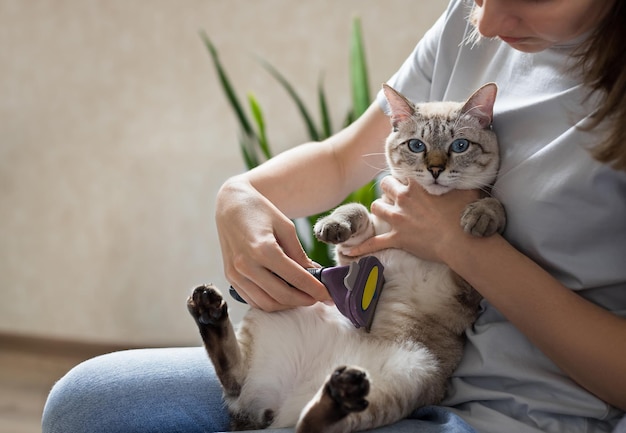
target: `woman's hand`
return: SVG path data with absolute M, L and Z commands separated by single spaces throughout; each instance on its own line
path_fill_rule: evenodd
M 318 301 L 326 301 L 331 298 L 324 286 L 303 268 L 316 266 L 306 255 L 297 237 L 294 224 L 246 180 L 234 178 L 225 183 L 218 194 L 216 218 L 226 277 L 239 294 L 243 298 L 252 306 L 268 311 L 272 311 L 313 304 Z
M 390 175 L 381 180 L 381 188 L 384 194 L 381 198 L 372 203 L 371 212 L 390 225 L 391 230 L 387 233 L 376 236 L 351 250 L 350 254 L 355 256 L 364 255 L 386 248 L 398 248 L 424 259 L 434 261 L 442 261 L 445 249 L 449 247 L 454 247 L 454 240 L 459 236 L 466 236 L 460 224 L 461 215 L 467 204 L 479 198 L 479 193 L 475 191 L 463 190 L 453 190 L 441 196 L 429 195 L 415 180 L 410 180 L 405 184 Z

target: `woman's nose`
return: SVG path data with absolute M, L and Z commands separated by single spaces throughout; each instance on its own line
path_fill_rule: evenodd
M 513 32 L 520 20 L 507 5 L 507 0 L 476 0 L 475 2 L 478 9 L 475 16 L 476 20 L 476 25 L 479 32 L 483 37 L 491 38 L 499 36 L 518 36 Z

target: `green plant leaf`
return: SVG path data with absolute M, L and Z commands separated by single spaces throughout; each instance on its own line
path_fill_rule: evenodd
M 320 78 L 318 85 L 318 97 L 320 113 L 321 125 L 321 139 L 329 138 L 332 134 L 332 125 L 328 108 L 327 99 L 323 87 L 322 79 Z
M 199 35 L 203 38 L 204 43 L 210 54 L 220 82 L 223 90 L 230 105 L 237 117 L 241 128 L 246 135 L 253 135 L 254 132 L 248 119 L 242 107 L 231 83 L 219 58 L 218 52 L 214 45 L 208 36 L 205 31 L 201 31 Z
M 258 139 L 258 147 L 262 153 L 265 159 L 270 159 L 272 155 L 266 134 L 266 130 L 264 118 L 262 110 L 258 101 L 252 93 L 248 93 L 248 98 L 250 109 L 254 120 L 257 126 L 257 132 L 256 136 Z
M 326 244 L 317 240 L 315 237 L 313 230 L 315 223 L 319 218 L 328 213 L 324 213 L 320 214 L 314 215 L 307 217 L 310 234 L 307 234 L 312 240 L 306 251 L 308 256 L 315 262 L 324 267 L 334 265 L 334 261 L 330 247 Z
M 239 139 L 239 144 L 242 155 L 247 169 L 251 169 L 259 165 L 260 163 L 256 150 L 255 145 L 256 141 L 254 137 L 246 134 L 244 130 L 240 130 Z
M 377 198 L 378 194 L 377 188 L 375 180 L 372 180 L 358 189 L 354 191 L 346 198 L 345 202 L 356 202 L 361 203 L 368 207 Z
M 355 119 L 354 115 L 353 110 L 349 110 L 344 119 L 343 124 L 342 124 L 344 128 L 353 123 Z
M 320 141 L 320 135 L 317 130 L 310 114 L 304 103 L 293 87 L 282 74 L 266 61 L 260 58 L 260 61 L 264 68 L 280 83 L 290 96 L 298 108 L 307 128 L 309 134 L 309 138 L 313 141 Z
M 353 21 L 350 48 L 350 73 L 352 89 L 353 109 L 352 118 L 356 119 L 366 111 L 371 102 L 369 90 L 369 84 L 364 45 L 362 35 L 360 18 L 355 17 Z

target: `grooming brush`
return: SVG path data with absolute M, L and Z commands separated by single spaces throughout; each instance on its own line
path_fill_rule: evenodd
M 384 283 L 383 266 L 375 256 L 367 256 L 362 258 L 357 262 L 353 262 L 349 265 L 345 266 L 314 268 L 310 268 L 306 270 L 325 285 L 339 311 L 352 322 L 354 326 L 358 328 L 363 327 L 369 332 Z M 233 298 L 241 302 L 245 302 L 231 285 L 230 293 Z

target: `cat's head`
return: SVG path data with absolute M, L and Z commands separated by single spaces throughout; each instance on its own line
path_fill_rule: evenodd
M 390 116 L 392 131 L 386 141 L 386 157 L 392 174 L 400 180 L 414 178 L 431 194 L 438 195 L 445 193 L 452 189 L 477 189 L 484 188 L 493 183 L 499 166 L 499 153 L 496 135 L 491 129 L 494 103 L 497 91 L 496 83 L 488 83 L 481 87 L 465 102 L 431 102 L 414 104 L 388 85 L 383 84 L 383 90 L 390 107 Z

